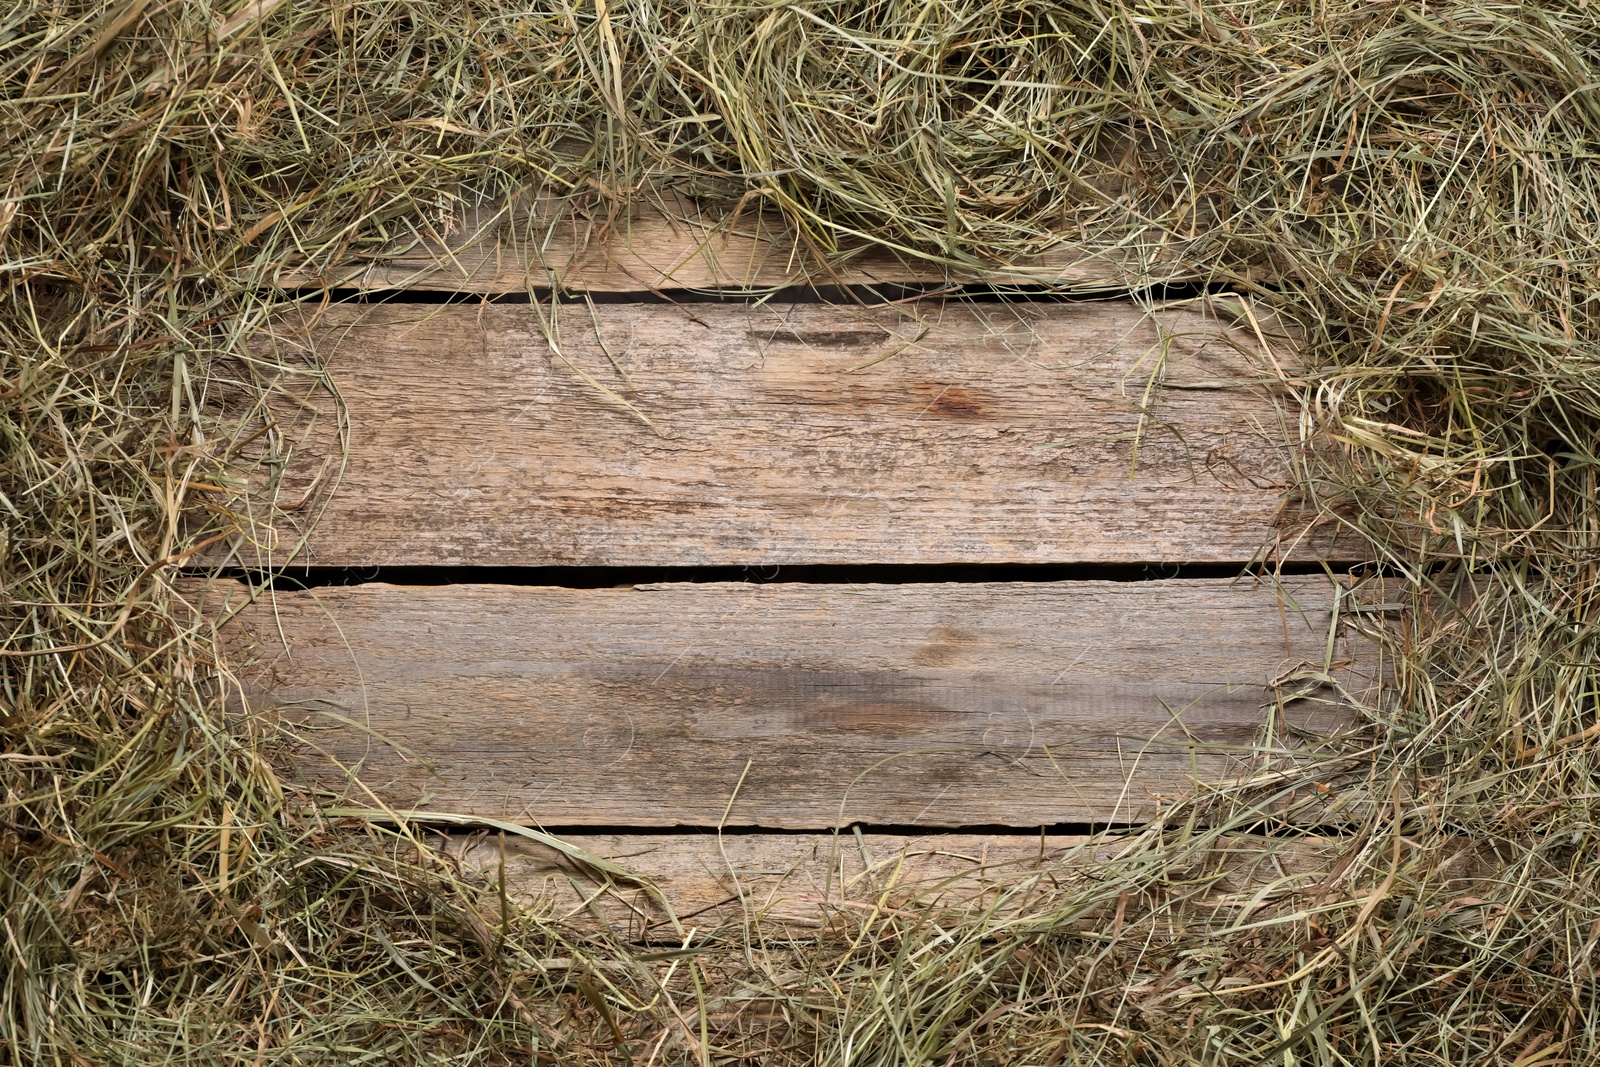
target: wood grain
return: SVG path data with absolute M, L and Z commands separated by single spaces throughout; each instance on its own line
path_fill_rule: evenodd
M 1261 555 L 1352 556 L 1323 533 L 1304 539 L 1300 514 L 1283 510 L 1292 447 L 1272 398 L 1260 334 L 1218 317 L 1228 305 L 1181 305 L 1150 315 L 1130 303 L 952 304 L 900 308 L 735 304 L 562 306 L 553 329 L 537 306 L 334 306 L 301 328 L 284 327 L 258 343 L 259 358 L 293 365 L 323 359 L 348 410 L 350 452 L 341 476 L 332 399 L 291 380 L 272 432 L 293 450 L 280 499 L 298 509 L 235 546 L 244 564 L 282 564 L 310 530 L 302 562 L 314 565 L 768 565 L 845 563 L 1246 561 Z M 233 502 L 234 513 L 264 515 L 262 502 Z M 1280 362 L 1293 354 L 1279 337 L 1267 341 Z
M 1189 281 L 1193 276 L 1177 274 L 1166 249 L 1147 247 L 1091 251 L 1067 242 L 1014 263 L 936 263 L 863 242 L 829 252 L 807 243 L 773 214 L 747 210 L 735 216 L 668 194 L 660 204 L 640 204 L 623 211 L 548 209 L 534 215 L 489 203 L 459 210 L 442 224 L 422 231 L 408 246 L 364 259 L 348 259 L 319 274 L 292 268 L 273 280 L 286 288 L 420 289 L 499 294 L 551 288 L 593 292 L 648 292 L 670 290 L 762 290 L 796 286 L 859 286 L 972 284 L 1122 287 Z
M 567 836 L 566 842 L 638 875 L 640 884 L 609 878 L 562 853 L 517 835 L 455 837 L 450 850 L 487 890 L 481 903 L 491 922 L 498 918 L 498 885 L 503 870 L 508 899 L 538 915 L 580 929 L 606 928 L 633 940 L 682 943 L 689 929 L 697 932 L 696 944 L 724 929 L 741 930 L 747 922 L 769 935 L 900 919 L 911 910 L 929 919 L 949 921 L 955 913 L 983 910 L 1003 920 L 1024 900 L 1035 908 L 1074 877 L 1089 874 L 1128 848 L 1128 842 L 1053 835 L 973 834 L 888 835 L 846 832 L 835 835 L 608 834 Z M 1286 842 L 1239 837 L 1225 839 L 1210 858 L 1225 872 L 1202 903 L 1221 910 L 1261 905 L 1256 888 L 1274 884 L 1283 892 L 1310 884 L 1348 844 L 1311 839 Z
M 305 722 L 301 768 L 313 784 L 344 790 L 346 767 L 391 804 L 544 825 L 654 827 L 740 825 L 812 830 L 856 823 L 947 827 L 1138 821 L 1190 789 L 1194 776 L 1232 778 L 1268 723 L 1269 681 L 1333 653 L 1342 672 L 1351 655 L 1343 634 L 1330 644 L 1333 585 L 1321 578 L 1296 578 L 1277 588 L 1215 580 L 914 585 L 678 584 L 597 590 L 479 585 L 404 587 L 378 584 L 279 594 L 248 607 L 231 630 L 236 650 L 258 660 L 249 684 Z M 1279 720 L 1327 728 L 1339 720 L 1328 706 L 1302 700 L 1279 712 Z

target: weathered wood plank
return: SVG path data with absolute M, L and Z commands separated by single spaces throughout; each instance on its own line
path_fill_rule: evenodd
M 303 771 L 321 786 L 344 788 L 343 765 L 399 808 L 448 811 L 545 825 L 658 827 L 732 825 L 812 830 L 856 823 L 945 827 L 1135 821 L 1189 790 L 1194 776 L 1232 778 L 1267 721 L 1268 681 L 1306 662 L 1321 664 L 1329 644 L 1333 586 L 1322 578 L 1296 578 L 1277 588 L 1215 580 L 914 585 L 680 584 L 597 590 L 477 585 L 406 587 L 376 584 L 277 595 L 246 610 L 234 636 L 258 654 L 253 683 L 307 722 Z M 1291 721 L 1337 722 L 1327 705 L 1301 702 L 1280 713 Z M 1333 653 L 1342 663 L 1350 654 L 1341 635 Z
M 281 404 L 275 430 L 299 448 L 281 499 L 299 502 L 298 519 L 318 518 L 302 562 L 318 565 L 762 565 L 840 563 L 1241 561 L 1292 550 L 1303 556 L 1337 554 L 1328 535 L 1302 540 L 1297 515 L 1281 513 L 1291 448 L 1271 396 L 1255 330 L 1219 322 L 1209 305 L 1185 305 L 1149 315 L 1129 303 L 965 304 L 869 309 L 814 305 L 564 306 L 552 332 L 535 306 L 333 306 L 302 331 L 281 330 L 259 349 L 291 363 L 311 348 L 325 361 L 350 414 L 350 455 L 340 478 L 331 399 Z M 242 563 L 281 563 L 302 535 L 291 518 L 239 545 Z M 259 504 L 237 504 L 236 512 L 262 514 Z
M 750 923 L 770 935 L 805 932 L 826 924 L 902 920 L 911 910 L 946 921 L 955 912 L 984 910 L 1004 919 L 1024 899 L 1036 907 L 1066 880 L 1111 860 L 1130 847 L 1128 842 L 1056 835 L 962 834 L 892 835 L 847 833 L 804 835 L 617 834 L 571 836 L 564 840 L 592 855 L 614 862 L 649 885 L 610 880 L 555 850 L 516 835 L 460 837 L 451 850 L 487 889 L 482 902 L 488 916 L 496 918 L 502 870 L 508 899 L 537 915 L 580 929 L 606 928 L 637 940 L 681 943 L 691 929 L 698 943 L 717 931 Z M 1226 839 L 1211 856 L 1206 903 L 1215 908 L 1259 906 L 1257 887 L 1276 884 L 1282 893 L 1309 885 L 1348 844 L 1311 839 L 1288 842 L 1238 837 Z
M 623 211 L 554 209 L 533 217 L 490 202 L 455 212 L 443 229 L 431 229 L 402 250 L 367 261 L 348 261 L 317 275 L 293 268 L 273 280 L 286 288 L 323 287 L 373 289 L 403 288 L 501 294 L 549 288 L 594 292 L 644 292 L 674 290 L 763 290 L 794 286 L 859 286 L 972 284 L 1123 287 L 1194 280 L 1174 270 L 1164 249 L 1147 247 L 1091 252 L 1066 241 L 1039 255 L 1010 264 L 944 266 L 862 242 L 842 256 L 811 247 L 777 216 L 752 210 L 734 217 L 670 194 L 659 204 L 639 204 Z

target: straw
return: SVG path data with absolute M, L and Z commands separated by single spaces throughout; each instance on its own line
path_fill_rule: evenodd
M 728 2 L 507 3 L 16 0 L 0 12 L 0 1005 L 0 1063 L 514 1063 L 1563 1064 L 1596 1060 L 1597 811 L 1600 398 L 1600 20 L 1584 2 L 1474 3 Z M 1282 319 L 1305 338 L 1297 364 L 1284 367 L 1286 423 L 1303 431 L 1293 491 L 1376 560 L 1348 616 L 1385 646 L 1387 683 L 1353 707 L 1360 729 L 1335 738 L 1266 736 L 1243 774 L 1038 877 L 1002 881 L 978 909 L 920 889 L 884 908 L 846 909 L 809 940 L 743 921 L 697 931 L 683 956 L 511 905 L 488 873 L 461 870 L 417 823 L 326 815 L 291 775 L 272 719 L 229 713 L 235 678 L 195 584 L 208 544 L 292 534 L 273 393 L 327 383 L 313 353 L 253 343 L 297 303 L 310 315 L 327 296 L 274 289 L 287 276 L 339 279 L 396 256 L 428 255 L 476 227 L 511 250 L 534 248 L 571 216 L 609 219 L 682 194 L 708 210 L 774 211 L 818 262 L 838 264 L 868 245 L 955 271 L 1028 262 L 1063 241 L 1135 264 L 1127 288 L 1199 276 L 1219 310 Z M 1249 879 L 1230 860 L 1244 848 L 1269 856 Z

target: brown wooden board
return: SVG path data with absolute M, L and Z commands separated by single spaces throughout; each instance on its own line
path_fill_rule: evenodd
M 350 259 L 317 274 L 293 267 L 273 280 L 286 288 L 321 287 L 375 289 L 403 288 L 501 294 L 554 287 L 593 292 L 646 292 L 668 290 L 760 290 L 796 286 L 854 286 L 972 284 L 1126 287 L 1194 280 L 1175 271 L 1168 249 L 1140 246 L 1093 252 L 1067 242 L 1012 264 L 940 263 L 859 241 L 851 248 L 829 252 L 798 236 L 777 217 L 749 209 L 734 216 L 669 194 L 660 205 L 639 205 L 622 212 L 547 210 L 533 217 L 492 202 L 454 211 L 404 246 L 363 260 Z
M 273 698 L 305 722 L 301 767 L 314 784 L 344 790 L 343 768 L 354 769 L 385 803 L 544 825 L 658 827 L 736 825 L 812 830 L 855 823 L 939 827 L 1136 821 L 1190 790 L 1193 777 L 1234 778 L 1257 736 L 1290 722 L 1323 728 L 1339 720 L 1330 705 L 1301 701 L 1275 713 L 1270 681 L 1305 666 L 1348 668 L 1347 638 L 1329 628 L 1335 587 L 1322 578 L 1294 578 L 1277 587 L 1219 580 L 906 585 L 676 584 L 598 590 L 482 585 L 403 587 L 383 584 L 279 594 L 248 607 L 230 633 L 258 659 L 249 689 L 276 684 Z
M 1265 554 L 1338 555 L 1329 535 L 1304 537 L 1300 515 L 1282 510 L 1294 439 L 1272 398 L 1273 364 L 1292 355 L 1285 341 L 1219 318 L 1238 302 L 1174 306 L 1152 315 L 1130 303 L 950 304 L 878 309 L 810 304 L 562 305 L 552 327 L 547 306 L 332 306 L 301 330 L 285 324 L 257 350 L 292 364 L 309 348 L 325 361 L 348 412 L 350 452 L 342 473 L 331 397 L 295 392 L 280 405 L 271 439 L 294 449 L 280 499 L 299 509 L 236 545 L 240 563 L 284 562 L 315 517 L 303 562 L 315 565 L 771 565 L 841 563 L 1244 561 Z M 237 514 L 265 515 L 261 502 L 234 502 Z
M 509 902 L 582 930 L 603 927 L 640 940 L 696 944 L 720 931 L 749 922 L 767 934 L 801 933 L 825 924 L 893 922 L 912 910 L 934 921 L 982 909 L 1003 922 L 1024 900 L 1037 909 L 1067 878 L 1090 871 L 1131 847 L 1127 841 L 1035 834 L 933 834 L 912 836 L 846 832 L 835 835 L 596 834 L 565 837 L 565 844 L 626 869 L 638 882 L 608 877 L 569 854 L 513 834 L 457 837 L 450 850 L 486 891 L 480 903 L 491 926 L 497 918 L 501 872 Z M 1225 839 L 1211 859 L 1226 873 L 1214 882 L 1203 903 L 1218 910 L 1260 908 L 1267 886 L 1285 894 L 1311 885 L 1349 843 L 1310 838 L 1288 842 L 1238 837 Z

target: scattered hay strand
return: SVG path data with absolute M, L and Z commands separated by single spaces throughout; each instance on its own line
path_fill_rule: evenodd
M 1600 22 L 1584 3 L 1067 3 L 997 2 L 504 4 L 374 0 L 343 4 L 17 0 L 0 13 L 0 1056 L 0 1063 L 602 1062 L 1557 1064 L 1595 1059 L 1596 837 L 1600 382 Z M 270 725 L 223 715 L 229 668 L 177 575 L 212 538 L 259 534 L 274 518 L 231 511 L 234 489 L 284 458 L 270 426 L 247 443 L 231 399 L 276 379 L 245 342 L 299 295 L 272 290 L 271 279 L 438 243 L 478 202 L 513 205 L 487 224 L 507 242 L 540 242 L 540 217 L 513 208 L 533 188 L 602 220 L 670 190 L 716 205 L 774 209 L 824 261 L 870 243 L 950 268 L 1020 262 L 1058 240 L 1133 253 L 1157 283 L 1174 263 L 1299 326 L 1310 358 L 1294 387 L 1307 437 L 1297 490 L 1369 543 L 1405 612 L 1381 629 L 1394 680 L 1360 736 L 1329 744 L 1319 760 L 1260 767 L 1131 835 L 1116 859 L 1019 888 L 988 912 L 951 914 L 912 901 L 800 943 L 741 929 L 696 932 L 676 957 L 497 907 L 416 828 L 318 816 L 273 771 Z M 1323 876 L 1233 899 L 1216 854 L 1238 835 L 1280 842 L 1284 805 L 1347 832 Z

